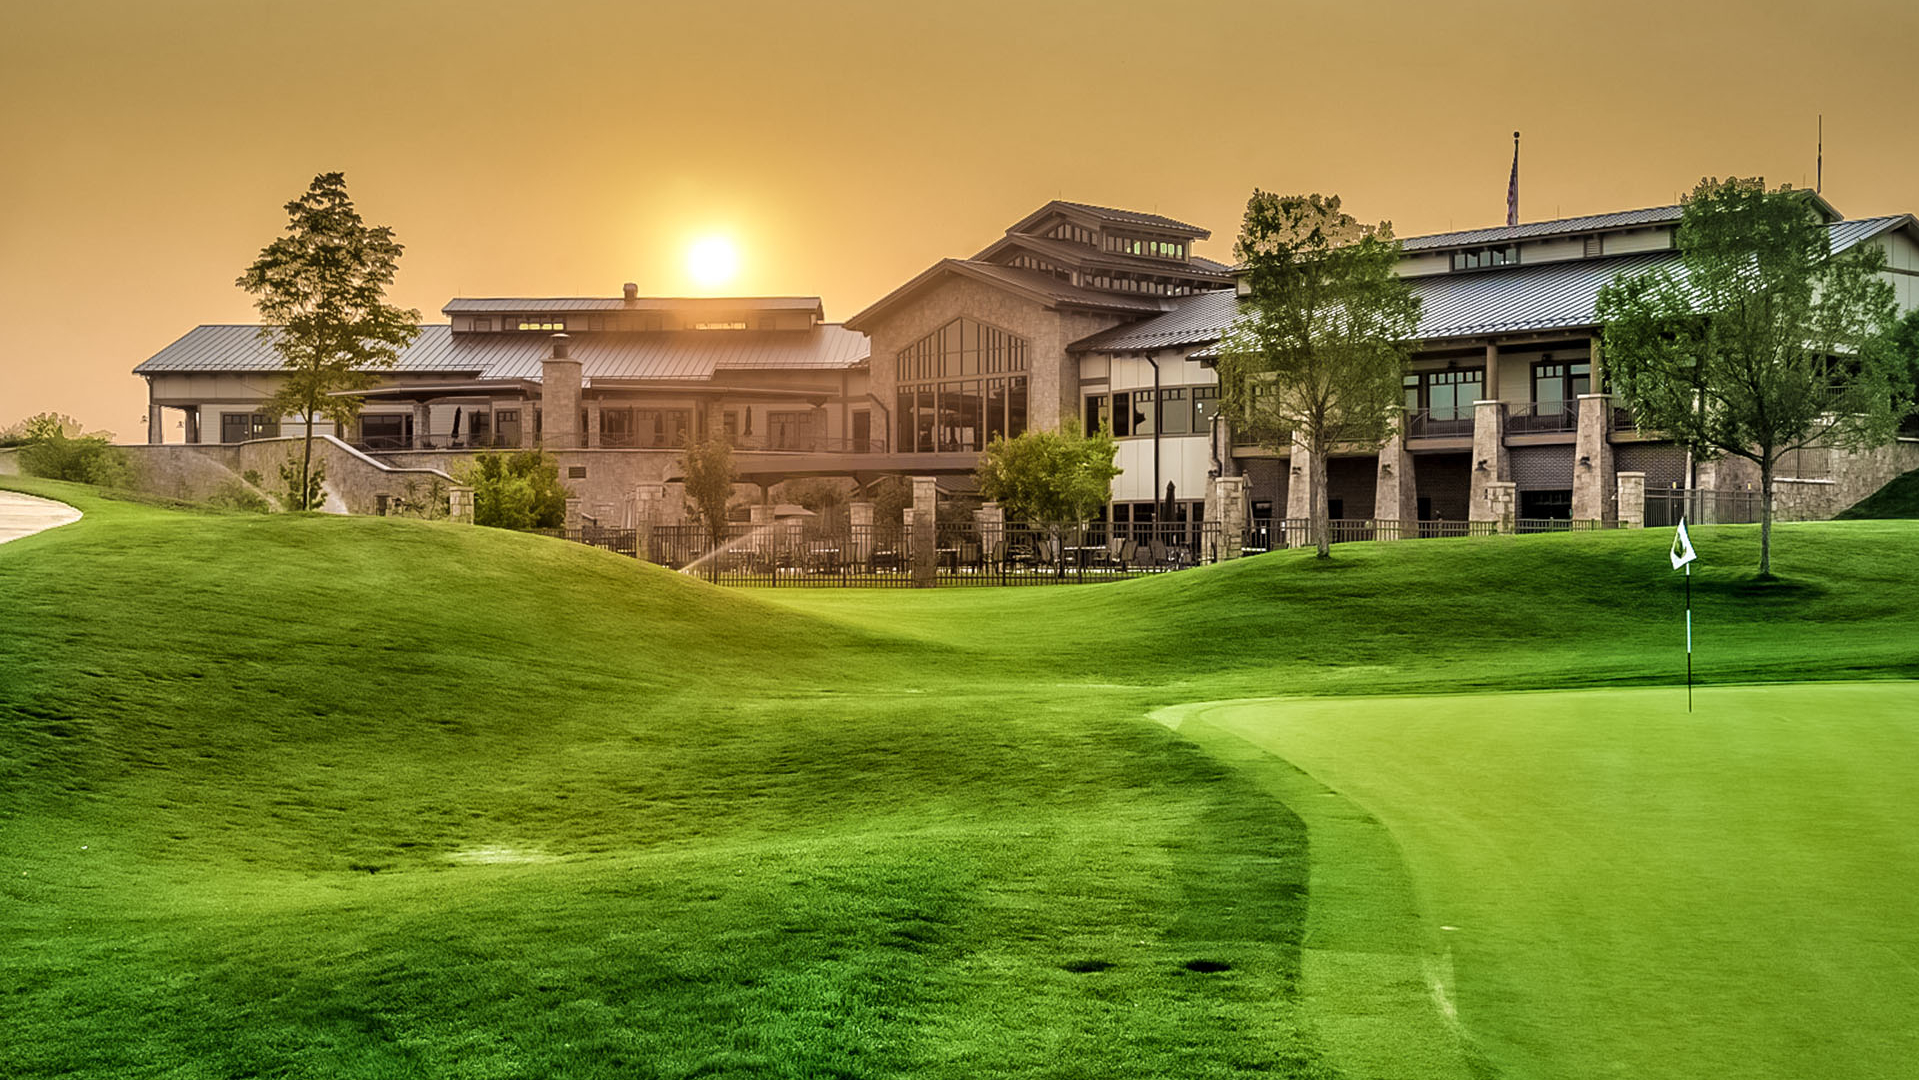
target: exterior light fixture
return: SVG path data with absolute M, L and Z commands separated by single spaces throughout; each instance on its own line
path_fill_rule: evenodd
M 1591 460 L 1589 455 L 1581 455 L 1578 460 L 1578 464 L 1582 467 L 1591 468 Z
M 1476 466 L 1476 471 L 1481 472 L 1488 472 L 1488 466 L 1487 459 L 1479 459 Z

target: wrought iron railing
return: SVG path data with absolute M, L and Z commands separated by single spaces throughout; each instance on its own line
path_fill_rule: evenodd
M 1508 434 L 1532 434 L 1573 432 L 1577 430 L 1577 402 L 1555 401 L 1513 403 L 1507 407 L 1506 429 Z
M 1434 410 L 1430 408 L 1411 410 L 1406 415 L 1405 430 L 1407 439 L 1434 438 L 1452 438 L 1472 435 L 1474 428 L 1474 413 L 1471 407 Z

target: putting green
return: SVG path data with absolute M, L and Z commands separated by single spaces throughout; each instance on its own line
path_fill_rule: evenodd
M 1475 1051 L 1503 1077 L 1919 1077 L 1919 831 L 1913 827 L 1919 768 L 1919 683 L 1883 682 L 1702 688 L 1688 716 L 1682 690 L 1662 689 L 1348 700 L 1260 700 L 1187 707 L 1170 721 L 1206 745 L 1242 740 L 1295 766 L 1320 784 L 1295 792 L 1313 834 L 1314 862 L 1379 861 L 1324 840 L 1333 813 L 1313 811 L 1312 798 L 1361 806 L 1383 824 L 1402 850 L 1421 918 L 1429 987 L 1400 994 L 1398 1010 L 1449 1003 Z M 1324 949 L 1350 927 L 1388 923 L 1405 909 L 1395 889 L 1318 891 L 1327 872 L 1316 866 L 1307 947 Z M 1345 1058 L 1390 1047 L 1378 1031 L 1334 1032 Z M 1365 1002 L 1342 1004 L 1331 980 L 1317 987 L 1323 1015 L 1366 1014 Z M 1353 994 L 1378 993 L 1391 981 L 1354 984 Z

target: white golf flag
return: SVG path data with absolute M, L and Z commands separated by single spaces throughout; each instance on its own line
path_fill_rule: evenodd
M 1672 547 L 1669 553 L 1673 569 L 1679 569 L 1698 558 L 1690 540 L 1683 516 L 1678 525 Z

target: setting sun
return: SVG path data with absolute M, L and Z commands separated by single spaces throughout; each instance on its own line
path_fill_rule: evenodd
M 723 285 L 731 281 L 737 272 L 739 263 L 738 254 L 732 242 L 725 237 L 713 236 L 700 239 L 691 246 L 687 255 L 687 268 L 692 278 L 701 286 L 712 287 Z

